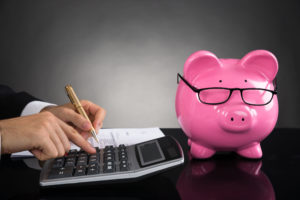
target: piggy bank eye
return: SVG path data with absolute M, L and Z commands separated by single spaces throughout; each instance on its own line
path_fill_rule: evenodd
M 223 80 L 219 80 L 220 84 L 222 81 Z
M 243 80 L 246 82 L 247 82 L 247 80 Z

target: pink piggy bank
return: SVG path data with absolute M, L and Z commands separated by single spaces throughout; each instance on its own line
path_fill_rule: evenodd
M 199 51 L 192 54 L 185 63 L 184 68 L 184 76 L 178 75 L 181 80 L 178 86 L 176 96 L 176 112 L 178 121 L 183 130 L 188 137 L 188 142 L 190 149 L 191 156 L 195 158 L 208 158 L 214 155 L 216 151 L 234 151 L 244 157 L 257 159 L 262 157 L 262 153 L 260 142 L 269 135 L 275 126 L 278 116 L 278 104 L 275 78 L 278 71 L 278 63 L 276 57 L 270 52 L 263 50 L 256 50 L 247 54 L 241 59 L 219 59 L 213 53 L 206 51 Z

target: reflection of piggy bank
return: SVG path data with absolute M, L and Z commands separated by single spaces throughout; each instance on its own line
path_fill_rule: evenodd
M 262 157 L 262 151 L 260 145 L 260 141 L 267 137 L 273 129 L 276 123 L 278 115 L 278 104 L 275 80 L 278 69 L 278 64 L 274 55 L 268 51 L 262 50 L 257 50 L 249 53 L 241 59 L 218 59 L 213 53 L 206 51 L 198 51 L 191 55 L 187 60 L 184 66 L 184 76 L 178 75 L 181 79 L 177 90 L 176 99 L 176 112 L 179 123 L 185 133 L 189 138 L 188 142 L 191 147 L 191 155 L 196 158 L 206 158 L 210 157 L 217 151 L 235 151 L 240 155 L 249 158 L 258 158 Z
M 264 172 L 260 170 L 262 163 L 261 161 L 239 160 L 232 160 L 225 159 L 217 160 L 216 159 L 198 162 L 190 162 L 182 172 L 177 182 L 176 187 L 179 194 L 182 200 L 210 199 L 251 200 L 275 200 L 275 193 L 272 184 Z

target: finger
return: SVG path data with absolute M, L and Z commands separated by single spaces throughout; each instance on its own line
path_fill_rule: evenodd
M 79 114 L 74 111 L 74 110 L 66 108 L 63 108 L 60 117 L 64 122 L 71 122 L 77 127 L 83 130 L 89 130 L 91 129 L 91 125 L 89 121 Z
M 77 129 L 77 130 L 83 137 L 83 138 L 87 139 L 93 136 L 91 133 L 92 132 L 88 132 Z M 99 132 L 99 130 L 100 128 L 101 129 L 103 125 L 102 121 L 99 126 L 99 129 L 97 130 L 96 129 L 96 134 L 100 133 Z
M 58 152 L 55 146 L 51 140 L 52 139 L 49 139 L 45 141 L 43 139 L 42 141 L 38 148 L 32 149 L 31 151 L 35 157 L 36 157 L 40 160 L 46 160 L 57 157 L 58 156 Z
M 50 137 L 53 143 L 56 147 L 58 154 L 57 156 L 60 157 L 64 155 L 65 153 L 65 149 L 58 135 L 57 136 L 57 131 L 56 129 L 54 133 L 50 133 Z
M 103 121 L 105 116 L 105 112 L 103 108 L 102 110 L 97 112 L 95 116 L 95 118 L 93 122 L 93 126 L 95 127 L 97 131 L 103 126 Z
M 96 153 L 96 152 L 95 148 L 91 146 L 91 144 L 84 139 L 74 128 L 62 122 L 60 125 L 69 139 L 75 144 L 80 147 L 85 151 L 92 154 Z
M 58 125 L 57 124 L 56 131 L 56 132 L 64 148 L 65 152 L 69 152 L 70 148 L 70 143 L 62 128 Z M 65 123 L 59 119 L 56 119 L 62 122 L 60 123 Z
M 101 122 L 99 126 L 99 128 L 100 130 L 103 126 L 103 122 Z
M 82 137 L 86 140 L 92 136 L 91 133 L 87 132 L 82 132 L 80 133 Z
M 81 134 L 82 137 L 86 140 L 93 135 L 89 132 L 85 131 L 84 131 L 78 128 L 75 128 L 76 131 L 80 134 Z
M 86 111 L 90 114 L 94 116 L 93 124 L 94 128 L 98 130 L 100 127 L 100 123 L 104 120 L 106 113 L 106 111 L 104 109 L 97 105 L 89 101 L 87 101 L 83 100 L 82 103 L 83 106 Z

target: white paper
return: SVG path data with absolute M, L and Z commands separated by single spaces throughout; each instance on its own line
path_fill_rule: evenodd
M 154 128 L 126 128 L 120 129 L 122 128 L 114 129 L 100 129 L 98 135 L 97 133 L 97 137 L 100 143 L 98 148 L 103 148 L 106 146 L 111 145 L 115 147 L 120 146 L 118 145 L 123 144 L 127 146 L 132 145 L 143 142 L 162 137 L 164 137 L 164 135 L 162 131 L 157 127 L 152 127 Z M 23 152 L 14 153 L 10 156 L 15 157 L 30 157 L 34 156 L 28 151 L 21 151 Z M 90 137 L 88 140 L 94 147 L 98 147 L 98 143 L 92 138 L 94 137 Z M 79 150 L 80 148 L 74 144 L 72 142 L 71 145 L 71 149 L 75 149 Z

